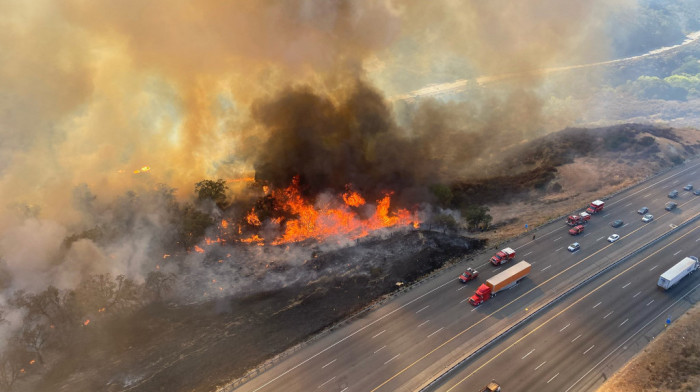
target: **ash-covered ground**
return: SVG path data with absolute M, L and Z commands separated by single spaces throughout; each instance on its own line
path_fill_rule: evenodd
M 399 287 L 396 283 L 408 284 L 454 259 L 480 248 L 483 242 L 459 236 L 427 231 L 411 230 L 390 232 L 383 238 L 366 238 L 349 247 L 327 252 L 316 251 L 311 258 L 296 266 L 269 266 L 268 272 L 274 275 L 276 269 L 284 269 L 285 275 L 298 277 L 293 283 L 245 295 L 223 297 L 208 302 L 186 305 L 153 304 L 106 328 L 85 335 L 84 339 L 102 342 L 86 353 L 83 347 L 53 368 L 36 390 L 72 391 L 76 390 L 141 391 L 205 391 L 244 375 L 247 370 L 322 330 L 351 316 Z

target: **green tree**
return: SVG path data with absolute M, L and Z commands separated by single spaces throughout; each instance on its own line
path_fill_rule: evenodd
M 193 205 L 188 203 L 184 205 L 180 212 L 180 221 L 178 226 L 179 230 L 178 237 L 178 242 L 186 249 L 190 249 L 203 237 L 207 228 L 213 224 L 213 221 L 210 215 L 200 211 Z
M 198 201 L 201 202 L 208 200 L 214 201 L 219 208 L 225 207 L 227 202 L 227 198 L 226 194 L 228 187 L 225 180 L 221 179 L 216 180 L 204 180 L 195 184 L 195 191 Z
M 481 228 L 482 229 L 486 229 L 490 224 L 493 218 L 487 213 L 491 210 L 485 206 L 470 205 L 460 211 L 466 222 L 469 229 L 474 230 Z

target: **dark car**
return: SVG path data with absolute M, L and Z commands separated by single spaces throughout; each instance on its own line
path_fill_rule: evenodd
M 693 185 L 692 184 L 688 184 L 683 188 L 685 191 L 689 191 L 693 189 Z
M 695 190 L 693 192 L 694 195 L 700 195 L 700 188 Z
M 638 212 L 638 214 L 642 215 L 646 214 L 649 210 L 648 207 L 644 207 L 640 208 L 637 212 Z
M 618 219 L 618 220 L 613 221 L 611 224 L 611 226 L 616 228 L 621 226 L 625 223 L 623 221 Z
M 665 208 L 667 211 L 671 211 L 677 207 L 677 203 L 673 202 L 668 202 L 665 207 Z
M 679 192 L 676 190 L 672 190 L 668 195 L 669 198 L 675 198 L 678 196 Z

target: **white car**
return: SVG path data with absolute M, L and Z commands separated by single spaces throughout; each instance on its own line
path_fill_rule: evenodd
M 580 249 L 580 244 L 577 242 L 576 242 L 572 244 L 567 248 L 569 252 L 574 252 Z
M 617 234 L 613 234 L 607 238 L 608 243 L 609 242 L 612 243 L 618 240 L 621 237 Z
M 652 214 L 647 214 L 643 216 L 642 221 L 646 223 L 647 223 L 653 220 L 653 218 L 654 218 Z

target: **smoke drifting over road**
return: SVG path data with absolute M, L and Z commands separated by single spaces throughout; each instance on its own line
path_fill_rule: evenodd
M 157 247 L 152 244 L 170 236 L 174 224 L 163 219 L 167 203 L 153 188 L 163 182 L 177 189 L 175 196 L 186 201 L 194 184 L 204 178 L 234 178 L 250 176 L 285 187 L 294 175 L 299 174 L 309 194 L 341 189 L 349 183 L 372 195 L 391 189 L 411 203 L 424 197 L 424 185 L 458 178 L 486 167 L 494 145 L 513 144 L 556 126 L 543 110 L 547 98 L 537 94 L 542 82 L 536 77 L 510 79 L 487 91 L 474 87 L 469 101 L 392 104 L 385 97 L 454 78 L 540 68 L 579 58 L 604 58 L 606 51 L 603 26 L 609 13 L 630 6 L 629 2 L 483 1 L 444 3 L 417 1 L 213 1 L 153 3 L 66 0 L 60 1 L 6 1 L 0 20 L 0 44 L 4 49 L 0 66 L 0 141 L 0 255 L 4 272 L 3 289 L 33 289 L 49 283 L 70 287 L 84 274 L 105 271 L 139 276 Z M 118 219 L 125 231 L 114 245 L 99 244 L 93 237 L 65 243 L 66 237 Z M 150 200 L 134 213 L 124 213 L 133 197 Z

